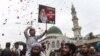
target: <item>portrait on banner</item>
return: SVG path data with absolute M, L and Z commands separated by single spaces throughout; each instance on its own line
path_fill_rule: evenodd
M 55 24 L 55 8 L 50 7 L 42 5 L 39 5 L 39 11 L 38 18 L 38 22 L 42 23 L 46 23 Z

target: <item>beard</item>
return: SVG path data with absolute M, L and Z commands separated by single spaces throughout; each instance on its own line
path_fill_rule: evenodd
M 62 56 L 71 56 L 69 55 L 71 54 L 67 53 Z
M 40 56 L 40 52 L 36 53 L 31 52 L 31 56 Z
M 85 54 L 90 53 L 88 51 L 86 52 L 83 51 L 82 53 Z
M 62 56 L 70 56 L 70 53 L 68 52 L 65 53 L 65 55 L 62 51 Z
M 81 53 L 86 56 L 89 52 L 89 51 L 86 52 L 82 51 Z

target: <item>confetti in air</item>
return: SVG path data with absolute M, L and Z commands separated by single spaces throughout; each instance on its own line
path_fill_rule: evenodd
M 6 23 L 3 23 L 4 26 Z
M 2 33 L 2 37 L 3 36 L 6 34 Z
M 20 0 L 20 2 L 23 2 L 23 0 Z
M 19 19 L 19 16 L 17 16 L 17 19 Z

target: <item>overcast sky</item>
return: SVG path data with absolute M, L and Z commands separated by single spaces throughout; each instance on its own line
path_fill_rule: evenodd
M 54 7 L 56 10 L 56 24 L 48 24 L 48 28 L 52 26 L 56 26 L 60 28 L 64 35 L 66 34 L 67 36 L 72 37 L 73 37 L 73 33 L 72 28 L 73 27 L 72 20 L 71 11 L 72 3 L 76 9 L 78 19 L 80 20 L 78 21 L 80 26 L 82 27 L 82 31 L 81 32 L 82 36 L 84 36 L 89 33 L 92 32 L 95 34 L 93 35 L 100 34 L 100 24 L 99 26 L 100 22 L 100 0 L 4 0 L 0 1 L 0 43 L 2 48 L 3 46 L 3 49 L 6 42 L 10 42 L 13 43 L 17 41 L 21 41 L 25 42 L 26 39 L 25 38 L 23 34 L 24 29 L 28 26 L 30 25 L 26 23 L 32 20 L 33 22 L 34 20 L 33 25 L 33 26 L 36 30 L 38 35 L 39 34 L 42 33 L 45 29 L 45 24 L 42 24 L 38 23 L 38 10 L 39 4 L 45 5 L 47 6 Z M 38 28 L 41 27 L 41 29 Z M 4 35 L 4 36 L 1 35 L 5 34 Z

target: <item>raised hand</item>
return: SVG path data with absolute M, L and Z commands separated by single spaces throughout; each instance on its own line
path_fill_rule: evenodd
M 45 33 L 47 33 L 47 30 L 45 30 Z

